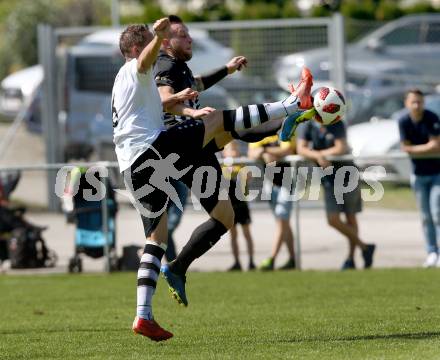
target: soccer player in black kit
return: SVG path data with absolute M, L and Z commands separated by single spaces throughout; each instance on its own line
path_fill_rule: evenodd
M 207 89 L 217 83 L 228 75 L 240 70 L 247 65 L 247 59 L 243 56 L 238 56 L 231 59 L 226 65 L 207 74 L 194 76 L 191 70 L 186 63 L 192 58 L 192 40 L 187 28 L 180 18 L 171 14 L 168 18 L 170 22 L 170 32 L 169 37 L 163 40 L 160 52 L 154 68 L 154 76 L 162 101 L 166 101 L 175 94 L 187 88 L 191 88 L 199 92 Z M 230 132 L 220 134 L 213 139 L 202 149 L 193 169 L 203 166 L 209 166 L 215 168 L 217 175 L 217 184 L 214 194 L 207 198 L 201 198 L 200 202 L 204 208 L 212 217 L 207 223 L 202 225 L 200 230 L 204 233 L 203 239 L 196 241 L 201 244 L 211 238 L 218 238 L 223 231 L 215 222 L 216 216 L 210 213 L 219 204 L 218 196 L 220 189 L 221 168 L 215 154 L 234 138 L 249 142 L 259 141 L 268 136 L 275 135 L 282 125 L 284 119 L 278 119 L 257 127 L 236 131 L 232 128 Z M 162 266 L 161 272 L 169 283 L 171 292 L 178 302 L 187 305 L 186 295 L 183 286 L 177 289 L 174 281 L 183 282 L 178 279 L 172 277 L 176 275 L 185 281 L 185 275 L 188 268 L 194 259 L 194 243 L 190 240 L 176 259 L 169 264 Z M 172 111 L 182 115 L 164 114 L 166 127 L 182 125 L 189 119 L 201 119 L 214 111 L 210 106 L 201 108 L 197 97 L 173 106 Z M 256 104 L 243 108 L 243 116 L 249 118 L 252 112 L 260 111 Z M 172 184 L 177 188 L 182 185 L 175 182 Z M 171 204 L 171 211 L 175 211 L 174 204 Z

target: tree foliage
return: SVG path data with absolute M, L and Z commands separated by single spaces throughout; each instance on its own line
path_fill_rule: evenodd
M 0 78 L 4 77 L 12 69 L 34 64 L 38 61 L 37 42 L 37 23 L 47 23 L 57 27 L 100 25 L 110 24 L 110 1 L 106 0 L 31 0 L 0 0 L 0 30 L 4 36 L 0 40 Z M 202 21 L 267 19 L 300 17 L 300 14 L 293 0 L 241 0 L 237 11 L 233 11 L 226 5 L 226 1 L 208 1 L 205 7 L 197 13 L 190 12 L 184 6 L 177 12 L 186 22 Z M 421 1 L 410 7 L 402 8 L 395 0 L 344 0 L 337 3 L 336 9 L 330 6 L 317 6 L 312 9 L 311 16 L 330 16 L 334 10 L 338 10 L 346 17 L 352 19 L 388 21 L 407 14 L 420 13 L 439 12 L 440 8 L 433 8 L 427 1 Z M 150 23 L 165 15 L 157 0 L 139 0 L 143 5 L 143 12 L 138 15 L 122 18 L 121 23 L 145 22 Z M 350 34 L 350 28 L 346 32 Z
M 56 2 L 51 0 L 34 0 L 32 1 L 18 1 L 13 9 L 3 7 L 3 1 L 0 5 L 0 17 L 3 14 L 1 10 L 10 10 L 7 14 L 5 22 L 2 26 L 4 35 L 0 43 L 0 78 L 2 78 L 12 70 L 17 67 L 24 67 L 38 63 L 38 39 L 37 30 L 38 24 L 43 23 L 49 24 L 55 27 L 99 25 L 109 24 L 110 20 L 110 11 L 107 0 L 95 0 L 91 2 L 88 0 L 61 0 Z

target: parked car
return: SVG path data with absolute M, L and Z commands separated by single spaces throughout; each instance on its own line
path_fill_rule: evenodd
M 358 124 L 368 122 L 373 119 L 384 118 L 390 118 L 394 112 L 402 108 L 404 104 L 405 88 L 396 88 L 392 87 L 374 91 L 367 89 L 361 89 L 348 91 L 346 92 L 347 104 L 348 104 L 345 119 L 348 125 Z
M 440 78 L 438 70 L 438 60 L 440 56 L 440 14 L 420 14 L 406 16 L 390 22 L 369 34 L 357 42 L 346 47 L 347 62 L 356 61 L 367 61 L 372 69 L 378 68 L 382 62 L 389 60 L 399 60 L 415 66 L 420 69 L 424 76 L 423 80 L 429 83 Z M 320 48 L 283 56 L 277 60 L 274 67 L 279 85 L 284 88 L 286 84 L 299 77 L 301 70 L 304 65 L 309 67 L 314 75 L 316 81 L 328 80 L 328 72 L 331 67 L 328 48 Z
M 409 183 L 411 171 L 411 166 L 409 158 L 403 158 L 395 159 L 387 158 L 388 155 L 401 154 L 400 149 L 400 138 L 397 119 L 406 112 L 406 109 L 401 109 L 392 115 L 392 119 L 381 119 L 347 127 L 347 140 L 354 156 L 368 156 L 368 159 L 361 159 L 356 161 L 357 165 L 363 170 L 373 165 L 382 165 L 388 174 L 382 179 L 386 180 L 394 180 L 406 183 Z M 433 94 L 425 96 L 425 108 L 435 112 L 440 118 L 440 94 Z M 365 173 L 365 176 L 378 175 L 371 173 Z
M 411 166 L 409 158 L 405 157 L 397 159 L 388 157 L 391 155 L 400 154 L 400 139 L 397 121 L 390 119 L 385 120 L 379 120 L 347 127 L 347 141 L 352 151 L 352 154 L 357 157 L 369 157 L 365 159 L 359 159 L 355 161 L 366 178 L 374 176 L 379 176 L 379 180 L 390 180 L 405 183 L 409 183 L 411 170 Z M 371 169 L 368 171 L 365 170 L 372 166 L 382 166 L 385 170 L 387 174 L 383 174 Z
M 38 87 L 40 86 L 43 79 L 43 71 L 41 65 L 36 65 L 18 71 L 6 77 L 1 81 L 0 88 L 0 115 L 6 119 L 11 119 L 15 118 L 25 103 L 36 92 Z
M 346 64 L 346 91 L 352 90 L 367 89 L 372 91 L 381 90 L 387 88 L 407 88 L 416 86 L 428 91 L 432 90 L 433 86 L 425 83 L 420 69 L 403 61 L 397 60 L 385 60 L 373 65 L 367 60 L 348 60 Z M 330 65 L 328 61 L 320 63 L 318 71 L 313 71 L 314 81 L 314 90 L 323 86 L 333 86 L 330 77 Z M 298 79 L 289 79 L 278 74 L 286 72 L 286 64 L 282 65 L 277 70 L 277 80 L 287 82 L 280 84 L 287 88 L 288 80 L 294 83 Z

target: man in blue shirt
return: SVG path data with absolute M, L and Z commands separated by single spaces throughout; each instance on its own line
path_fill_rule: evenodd
M 338 203 L 337 194 L 341 192 L 341 188 L 346 186 L 347 176 L 344 176 L 344 183 L 339 183 L 335 180 L 335 176 L 338 170 L 346 166 L 356 167 L 352 161 L 347 161 L 331 163 L 326 157 L 346 154 L 348 150 L 348 146 L 346 140 L 346 130 L 343 122 L 338 122 L 332 125 L 324 126 L 315 121 L 311 121 L 299 125 L 297 132 L 297 153 L 315 162 L 324 169 L 330 166 L 334 167 L 331 175 L 327 175 L 322 178 L 322 183 L 324 190 L 326 211 L 328 224 L 334 228 L 348 239 L 349 245 L 349 252 L 347 258 L 342 266 L 342 270 L 351 269 L 355 269 L 354 255 L 356 246 L 361 249 L 365 269 L 372 266 L 375 244 L 366 244 L 359 238 L 356 214 L 362 210 L 362 203 L 359 182 L 353 191 L 343 193 L 342 203 Z M 341 219 L 341 214 L 345 214 L 345 219 Z
M 411 184 L 415 193 L 422 215 L 423 226 L 426 243 L 426 248 L 428 255 L 423 267 L 431 267 L 435 266 L 440 267 L 440 261 L 438 243 L 440 235 L 440 121 L 436 114 L 424 108 L 424 97 L 422 92 L 418 89 L 411 89 L 406 93 L 405 103 L 408 113 L 399 118 L 399 127 L 402 150 L 408 153 L 411 157 L 413 168 L 413 175 L 411 178 Z

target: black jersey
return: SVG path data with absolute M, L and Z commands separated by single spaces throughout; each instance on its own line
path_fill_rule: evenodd
M 156 62 L 154 69 L 154 76 L 157 87 L 164 86 L 169 86 L 173 89 L 175 93 L 179 92 L 187 88 L 191 88 L 196 90 L 196 85 L 194 77 L 191 70 L 184 61 L 172 57 L 161 51 Z M 167 113 L 165 113 L 164 118 L 165 125 L 169 127 L 188 119 L 188 117 L 175 115 Z M 192 108 L 197 109 L 201 108 L 200 107 L 198 98 L 193 101 L 188 99 L 185 104 Z

